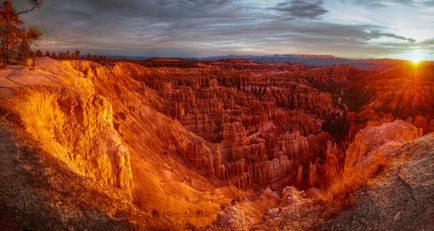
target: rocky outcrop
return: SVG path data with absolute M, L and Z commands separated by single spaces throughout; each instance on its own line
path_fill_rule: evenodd
M 355 206 L 343 212 L 320 227 L 319 230 L 353 230 L 357 229 L 361 230 L 366 229 L 391 230 L 430 230 L 434 222 L 433 218 L 434 212 L 434 198 L 432 193 L 434 189 L 433 177 L 434 161 L 434 136 L 432 133 L 408 143 L 401 147 L 402 148 L 385 150 L 387 156 L 393 156 L 398 157 L 394 160 L 390 160 L 388 166 L 373 179 L 367 187 L 358 191 Z
M 89 229 L 96 230 L 114 229 L 119 230 L 146 229 L 145 225 L 139 225 L 138 221 L 142 222 L 144 218 L 143 212 L 138 210 L 130 204 L 130 200 L 123 189 L 106 185 L 98 184 L 94 179 L 74 173 L 67 168 L 64 163 L 54 156 L 40 148 L 39 143 L 33 140 L 32 136 L 14 125 L 0 121 L 0 222 L 1 230 L 66 230 L 70 229 L 79 230 Z
M 276 207 L 268 209 L 262 220 L 250 227 L 250 230 L 314 230 L 313 228 L 318 224 L 324 222 L 323 211 L 320 205 L 313 199 L 307 196 L 305 191 L 300 191 L 294 187 L 288 186 L 283 189 L 281 194 L 282 198 L 280 204 Z
M 380 126 L 371 126 L 361 130 L 356 136 L 353 142 L 346 151 L 345 159 L 343 169 L 336 175 L 334 171 L 326 172 L 327 179 L 330 183 L 324 187 L 319 197 L 327 203 L 336 204 L 340 206 L 346 206 L 351 199 L 352 192 L 355 190 L 364 186 L 381 171 L 389 166 L 392 161 L 400 154 L 399 150 L 405 144 L 421 136 L 423 131 L 410 124 L 400 120 L 391 123 L 387 123 Z M 332 157 L 326 166 L 335 166 L 335 161 Z M 341 198 L 350 198 L 345 200 Z M 334 179 L 329 178 L 334 176 Z
M 240 231 L 245 231 L 249 230 L 250 224 L 249 220 L 248 219 L 245 215 L 243 211 L 237 208 L 232 206 L 221 212 L 217 215 L 217 219 L 210 225 L 204 228 L 203 230 L 210 231 L 217 230 Z
M 77 94 L 66 89 L 59 90 L 47 88 L 41 88 L 36 91 L 23 91 L 24 95 L 14 107 L 23 121 L 26 131 L 33 135 L 35 139 L 42 143 L 44 149 L 58 158 L 68 165 L 70 169 L 79 174 L 91 178 L 100 183 L 115 186 L 128 191 L 132 189 L 132 178 L 128 148 L 123 145 L 119 135 L 113 127 L 113 117 L 112 106 L 106 98 L 96 95 Z
M 130 154 L 128 148 L 124 146 L 118 133 L 114 128 L 112 106 L 107 98 L 95 94 L 92 82 L 69 62 L 62 63 L 46 58 L 37 61 L 38 69 L 32 72 L 25 70 L 13 70 L 6 78 L 2 78 L 0 82 L 2 89 L 9 89 L 1 92 L 1 101 L 5 108 L 18 116 L 22 127 L 36 140 L 41 143 L 43 149 L 67 165 L 70 170 L 82 176 L 88 177 L 102 185 L 116 186 L 131 194 L 132 186 L 132 176 L 130 162 Z
M 347 148 L 344 169 L 344 174 L 349 173 L 355 169 L 353 168 L 360 168 L 362 163 L 370 159 L 377 159 L 373 155 L 377 153 L 379 148 L 384 145 L 391 145 L 392 143 L 398 145 L 417 138 L 422 135 L 422 130 L 415 127 L 408 123 L 401 120 L 398 120 L 392 123 L 387 123 L 380 126 L 370 127 L 361 130 L 356 136 L 354 142 Z
M 403 121 L 396 122 L 363 129 L 358 135 L 351 150 L 355 150 L 355 144 L 365 144 L 363 155 L 357 157 L 357 161 L 352 162 L 351 171 L 346 173 L 342 178 L 337 177 L 331 187 L 336 195 L 332 201 L 323 201 L 325 195 L 331 191 L 310 188 L 306 191 L 300 191 L 293 187 L 287 187 L 282 190 L 282 199 L 278 207 L 269 209 L 263 220 L 251 227 L 252 230 L 275 229 L 314 230 L 364 230 L 368 229 L 391 230 L 429 230 L 433 223 L 433 207 L 434 199 L 431 192 L 434 188 L 433 175 L 433 160 L 434 135 L 431 133 L 419 138 L 422 131 Z M 336 149 L 333 144 L 329 143 L 328 154 L 332 156 Z M 333 166 L 336 161 L 332 157 L 325 166 Z M 354 204 L 344 204 L 342 200 L 351 202 L 354 197 Z

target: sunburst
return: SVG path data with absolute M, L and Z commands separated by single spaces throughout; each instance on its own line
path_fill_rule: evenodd
M 425 56 L 425 55 L 418 51 L 414 51 L 414 52 L 407 54 L 406 57 L 409 61 L 411 61 L 412 64 L 416 66 L 420 64 L 423 60 Z
M 422 59 L 417 57 L 414 57 L 413 59 L 412 57 L 410 61 L 414 64 L 412 65 L 419 65 L 421 63 Z

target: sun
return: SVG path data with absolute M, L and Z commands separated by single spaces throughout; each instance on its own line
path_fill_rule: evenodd
M 413 58 L 412 57 L 410 61 L 414 64 L 412 65 L 417 65 L 421 63 L 422 60 L 420 58 L 414 57 Z
M 412 64 L 416 66 L 420 64 L 422 61 L 423 63 L 424 58 L 426 57 L 422 52 L 418 51 L 413 51 L 413 52 L 406 55 L 405 55 L 407 60 L 409 60 Z

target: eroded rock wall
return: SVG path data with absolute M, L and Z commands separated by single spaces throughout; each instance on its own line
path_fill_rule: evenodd
M 37 139 L 47 151 L 66 163 L 73 171 L 81 175 L 89 177 L 100 183 L 114 186 L 131 191 L 132 183 L 129 150 L 122 143 L 119 135 L 113 126 L 113 113 L 111 104 L 107 99 L 101 96 L 92 94 L 78 94 L 66 89 L 42 88 L 35 90 L 25 90 L 24 97 L 19 100 L 15 107 L 24 123 L 25 129 Z
M 276 186 L 287 183 L 294 183 L 301 187 L 308 187 L 319 183 L 318 177 L 324 172 L 323 165 L 330 135 L 322 130 L 323 121 L 342 113 L 335 104 L 331 93 L 316 89 L 311 83 L 315 77 L 307 78 L 302 74 L 307 70 L 295 65 L 264 65 L 252 63 L 223 63 L 216 62 L 189 68 L 145 68 L 141 66 L 129 66 L 133 78 L 154 91 L 160 97 L 162 106 L 156 110 L 180 122 L 187 129 L 207 142 L 194 142 L 182 155 L 200 169 L 208 169 L 207 174 L 246 188 L 271 185 Z M 345 70 L 338 74 L 345 77 Z M 218 152 L 213 146 L 219 145 Z M 121 66 L 126 64 L 119 63 L 114 66 Z

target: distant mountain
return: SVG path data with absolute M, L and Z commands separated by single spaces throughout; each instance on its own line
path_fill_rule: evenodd
M 113 60 L 121 60 L 144 61 L 152 61 L 156 62 L 161 61 L 206 61 L 229 60 L 248 60 L 261 63 L 295 63 L 313 67 L 319 67 L 341 65 L 348 65 L 360 70 L 373 71 L 383 71 L 392 68 L 399 64 L 402 64 L 403 60 L 393 59 L 355 59 L 341 58 L 330 55 L 306 55 L 285 54 L 281 55 L 265 55 L 261 56 L 253 55 L 236 55 L 216 56 L 196 58 L 177 58 L 159 57 L 137 56 L 122 56 L 118 55 L 114 56 L 106 56 Z
M 200 59 L 202 60 L 213 61 L 217 60 L 234 59 L 243 59 L 250 60 L 263 63 L 296 63 L 303 64 L 307 66 L 316 66 L 320 67 L 324 66 L 345 65 L 353 66 L 354 68 L 362 70 L 375 71 L 380 71 L 388 69 L 402 63 L 402 60 L 390 59 L 352 59 L 340 58 L 330 55 L 302 55 L 286 54 L 284 55 L 266 55 L 262 56 L 246 55 L 237 55 L 219 56 L 207 57 Z

